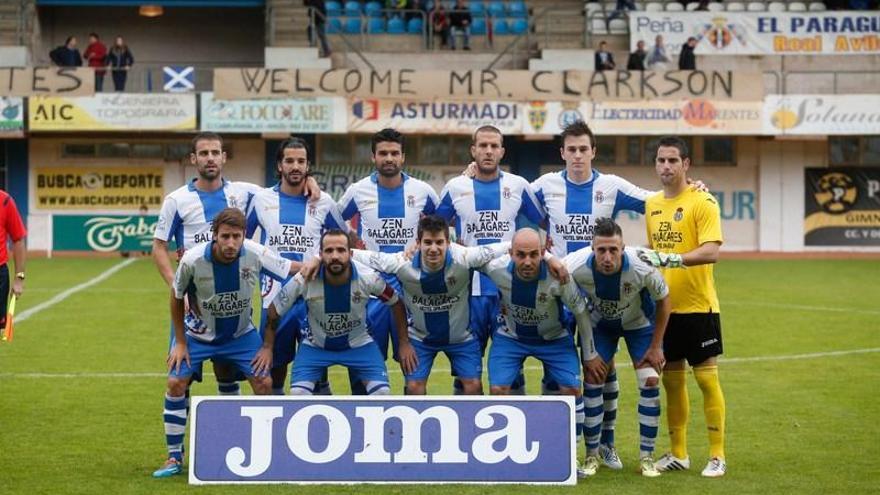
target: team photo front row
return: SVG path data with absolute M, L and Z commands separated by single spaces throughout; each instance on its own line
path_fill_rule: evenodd
M 638 384 L 639 472 L 648 477 L 691 467 L 685 438 L 689 416 L 686 375 L 689 363 L 703 396 L 710 450 L 703 477 L 722 477 L 727 470 L 724 455 L 724 400 L 718 380 L 717 357 L 722 351 L 719 310 L 712 272 L 722 240 L 719 207 L 701 182 L 688 179 L 689 151 L 682 139 L 661 138 L 654 165 L 664 188 L 658 192 L 644 191 L 621 178 L 592 169 L 596 138 L 582 121 L 563 130 L 560 152 L 566 168 L 530 182 L 498 168 L 504 153 L 502 133 L 490 125 L 476 130 L 471 147 L 472 165 L 436 194 L 431 186 L 403 173 L 405 137 L 390 128 L 373 135 L 371 149 L 376 172 L 350 186 L 338 203 L 322 192 L 309 174 L 308 146 L 295 136 L 282 142 L 275 156 L 279 182 L 269 189 L 222 178 L 226 158 L 221 136 L 202 132 L 194 138 L 190 159 L 199 175 L 165 199 L 153 243 L 155 264 L 171 290 L 171 337 L 163 419 L 169 457 L 153 477 L 171 477 L 183 471 L 183 445 L 192 382 L 201 380 L 203 363 L 211 359 L 221 395 L 239 395 L 238 382 L 246 379 L 256 395 L 331 395 L 327 371 L 333 364 L 347 367 L 353 395 L 391 395 L 386 359 L 389 348 L 403 375 L 405 395 L 425 395 L 435 356 L 444 352 L 451 366 L 455 394 L 481 395 L 484 355 L 491 395 L 525 394 L 524 361 L 531 356 L 543 365 L 542 393 L 574 396 L 577 441 L 586 442 L 586 456 L 578 468 L 579 477 L 594 476 L 601 465 L 615 470 L 624 467 L 613 444 L 618 394 L 615 358 L 620 338 L 625 340 Z M 622 229 L 612 218 L 623 209 L 645 214 L 649 247 L 625 247 Z M 664 384 L 671 451 L 656 459 L 653 452 L 660 424 L 660 383 Z M 174 240 L 180 261 L 174 270 L 167 247 Z M 259 329 L 251 321 L 255 303 L 262 308 Z M 516 227 L 524 217 L 535 227 Z M 356 230 L 346 223 L 357 215 Z M 291 362 L 289 390 L 284 388 Z M 262 300 L 252 300 L 259 286 Z

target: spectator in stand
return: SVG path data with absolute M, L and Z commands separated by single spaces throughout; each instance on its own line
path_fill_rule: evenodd
M 657 35 L 655 39 L 655 45 L 646 57 L 645 64 L 647 70 L 662 71 L 667 69 L 667 64 L 671 63 L 671 59 L 667 55 L 662 35 Z
M 645 70 L 645 60 L 647 53 L 645 49 L 645 42 L 642 40 L 638 40 L 635 52 L 630 53 L 627 65 L 627 70 L 632 71 L 641 71 Z
M 606 22 L 606 28 L 610 23 L 612 19 L 623 16 L 625 10 L 637 10 L 636 6 L 633 0 L 617 0 L 615 8 L 613 12 L 607 17 Z
M 63 67 L 82 67 L 82 58 L 79 51 L 76 47 L 77 43 L 76 37 L 72 36 L 67 38 L 64 44 L 53 49 L 49 54 L 51 60 L 57 65 Z
M 133 55 L 121 36 L 117 36 L 113 45 L 110 49 L 107 55 L 107 63 L 110 67 L 114 85 L 114 91 L 119 92 L 124 92 L 128 72 L 131 68 L 134 62 Z
M 330 57 L 331 51 L 326 36 L 325 26 L 327 14 L 325 0 L 304 0 L 304 5 L 316 11 L 313 16 L 314 20 L 314 24 L 309 24 L 307 30 L 310 43 L 314 46 L 316 42 L 315 37 L 320 43 L 322 52 L 321 57 Z
M 450 30 L 450 20 L 443 4 L 441 1 L 437 1 L 432 14 L 432 24 L 434 35 L 439 37 L 441 41 L 441 47 L 447 47 Z
M 679 70 L 696 70 L 696 64 L 694 51 L 697 43 L 696 37 L 689 37 L 686 43 L 682 46 L 678 62 Z
M 469 43 L 472 18 L 465 0 L 456 0 L 456 3 L 450 15 L 451 36 L 449 38 L 449 43 L 452 50 L 456 50 L 456 36 L 461 34 L 463 38 L 463 46 L 464 50 L 470 50 Z
M 107 58 L 107 47 L 101 42 L 98 34 L 93 32 L 89 34 L 89 44 L 83 54 L 88 66 L 95 71 L 95 91 L 102 91 L 104 78 L 106 72 Z
M 616 66 L 613 56 L 607 49 L 607 42 L 601 41 L 599 45 L 599 50 L 595 52 L 594 58 L 595 70 L 597 71 L 614 70 Z

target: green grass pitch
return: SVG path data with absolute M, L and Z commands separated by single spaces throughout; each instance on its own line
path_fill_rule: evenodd
M 622 387 L 616 441 L 626 467 L 621 473 L 605 469 L 576 487 L 480 486 L 253 486 L 187 488 L 186 477 L 154 481 L 149 474 L 164 461 L 164 439 L 161 420 L 164 362 L 168 333 L 168 295 L 150 259 L 140 259 L 87 290 L 83 290 L 17 324 L 14 343 L 0 343 L 0 494 L 119 493 L 169 494 L 191 489 L 200 493 L 409 493 L 416 490 L 439 494 L 526 493 L 731 493 L 875 493 L 880 479 L 880 402 L 875 391 L 880 381 L 880 265 L 876 260 L 797 261 L 722 260 L 716 268 L 727 362 L 721 363 L 721 379 L 727 402 L 727 477 L 713 481 L 698 476 L 708 454 L 699 390 L 691 378 L 690 453 L 694 466 L 690 472 L 665 474 L 658 479 L 643 479 L 637 472 L 636 391 L 632 369 L 619 364 Z M 17 309 L 19 314 L 121 263 L 119 259 L 40 259 L 29 262 L 26 292 Z M 446 394 L 451 388 L 448 373 L 442 371 L 429 381 L 430 392 Z M 333 371 L 333 385 L 338 392 L 347 392 L 343 372 Z M 195 394 L 214 395 L 217 387 L 210 381 L 195 387 Z M 663 418 L 657 454 L 669 447 Z M 530 393 L 535 391 L 541 378 L 533 368 L 528 375 Z M 390 367 L 394 392 L 402 387 L 399 371 Z M 844 350 L 842 355 L 810 356 Z

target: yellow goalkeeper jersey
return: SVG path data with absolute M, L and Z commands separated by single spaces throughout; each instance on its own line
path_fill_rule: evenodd
M 693 250 L 707 242 L 723 242 L 721 227 L 720 210 L 716 199 L 710 193 L 695 191 L 689 188 L 674 198 L 665 198 L 663 191 L 648 198 L 645 205 L 647 236 L 650 247 L 658 252 L 683 254 Z M 689 267 L 660 269 L 670 289 L 670 297 L 673 313 L 718 313 L 720 310 L 714 282 L 713 263 Z

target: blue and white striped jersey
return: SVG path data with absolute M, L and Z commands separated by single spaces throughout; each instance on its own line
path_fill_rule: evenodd
M 544 212 L 527 181 L 520 176 L 499 171 L 499 176 L 494 180 L 488 182 L 464 176 L 455 177 L 447 183 L 442 192 L 437 214 L 449 221 L 454 220 L 454 225 L 459 242 L 466 246 L 483 245 L 506 241 L 511 241 L 517 227 L 516 222 L 517 216 L 521 214 L 536 224 L 540 224 L 544 218 Z M 490 279 L 475 272 L 473 282 L 473 295 L 493 295 L 498 292 Z
M 321 236 L 324 231 L 336 228 L 348 232 L 349 228 L 342 219 L 335 202 L 325 193 L 313 204 L 306 196 L 290 196 L 280 191 L 280 187 L 277 185 L 271 188 L 262 189 L 254 195 L 248 216 L 247 236 L 251 237 L 258 226 L 261 230 L 260 243 L 274 250 L 287 259 L 298 261 L 318 255 Z M 273 278 L 264 274 L 261 282 L 263 302 L 263 307 L 268 307 L 271 300 L 280 288 L 281 284 L 275 282 Z
M 215 261 L 212 256 L 212 242 L 196 245 L 186 252 L 179 263 L 173 284 L 174 296 L 180 300 L 188 296 L 197 303 L 202 324 L 194 328 L 188 326 L 187 333 L 197 340 L 208 343 L 222 343 L 242 335 L 254 329 L 251 319 L 252 313 L 252 298 L 261 270 L 281 280 L 288 276 L 291 262 L 280 257 L 270 249 L 250 240 L 245 240 L 237 258 L 232 263 L 226 264 Z
M 535 194 L 548 216 L 548 224 L 547 228 L 552 244 L 551 251 L 555 256 L 562 257 L 579 249 L 591 246 L 596 219 L 605 217 L 612 218 L 620 211 L 632 211 L 644 214 L 645 199 L 655 193 L 640 188 L 617 176 L 609 174 L 602 174 L 594 169 L 590 180 L 582 184 L 575 184 L 568 179 L 565 170 L 542 175 L 532 184 Z
M 378 184 L 378 175 L 375 171 L 369 176 L 353 184 L 348 188 L 338 203 L 343 219 L 350 220 L 354 215 L 359 213 L 358 234 L 369 250 L 388 253 L 400 252 L 415 241 L 420 216 L 434 213 L 438 203 L 438 197 L 433 188 L 425 182 L 403 174 L 403 185 L 393 189 L 384 188 Z
M 446 262 L 441 270 L 434 272 L 426 271 L 422 263 L 421 254 L 417 253 L 411 261 L 401 253 L 395 254 L 376 253 L 357 250 L 353 251 L 355 259 L 366 264 L 379 271 L 397 276 L 403 287 L 403 298 L 411 318 L 409 330 L 410 337 L 430 345 L 440 346 L 468 341 L 474 338 L 469 325 L 469 290 L 470 270 L 480 267 L 509 250 L 509 243 L 499 243 L 494 245 L 467 248 L 451 243 L 446 253 Z
M 253 196 L 262 188 L 253 184 L 241 182 L 231 182 L 224 180 L 221 188 L 212 192 L 197 191 L 194 179 L 187 184 L 170 193 L 164 200 L 159 216 L 154 238 L 167 242 L 174 240 L 179 248 L 188 249 L 198 244 L 211 241 L 211 223 L 218 212 L 228 207 L 238 208 L 246 215 Z
M 515 272 L 515 265 L 508 254 L 491 262 L 480 270 L 489 276 L 499 289 L 504 325 L 500 326 L 497 331 L 508 337 L 530 344 L 539 344 L 571 335 L 565 324 L 562 304 L 565 304 L 573 313 L 578 314 L 586 311 L 586 303 L 571 280 L 564 285 L 549 275 L 546 262 L 542 260 L 538 277 L 534 280 L 528 281 L 520 279 Z
M 638 258 L 635 248 L 625 247 L 623 255 L 621 270 L 614 275 L 603 275 L 595 268 L 593 250 L 588 248 L 579 250 L 565 257 L 564 262 L 574 281 L 587 293 L 590 300 L 589 306 L 592 324 L 594 329 L 614 331 L 642 329 L 654 325 L 655 301 L 668 296 L 669 289 L 659 270 Z
M 397 302 L 398 296 L 392 287 L 375 271 L 364 265 L 352 260 L 351 265 L 351 278 L 348 283 L 341 285 L 324 284 L 324 267 L 322 266 L 315 280 L 305 281 L 300 273 L 285 284 L 272 302 L 280 315 L 286 313 L 300 297 L 304 298 L 308 312 L 309 330 L 304 332 L 304 344 L 329 350 L 344 350 L 370 344 L 373 340 L 367 330 L 366 321 L 366 304 L 372 294 L 389 307 Z

